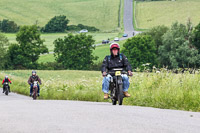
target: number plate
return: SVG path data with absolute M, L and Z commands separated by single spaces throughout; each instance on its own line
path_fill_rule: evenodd
M 120 76 L 121 75 L 121 71 L 116 71 L 115 74 L 115 76 Z

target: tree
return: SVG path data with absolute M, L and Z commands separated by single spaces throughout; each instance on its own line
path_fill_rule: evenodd
M 49 52 L 48 51 L 47 47 L 42 43 L 45 41 L 40 38 L 40 34 L 38 30 L 36 25 L 32 25 L 34 26 L 22 26 L 16 36 L 16 39 L 19 44 L 14 44 L 9 47 L 8 54 L 8 55 L 10 58 L 11 65 L 15 67 L 16 69 L 18 65 L 21 68 L 36 68 L 37 62 L 35 62 L 39 59 L 39 55 L 45 53 Z
M 63 32 L 67 29 L 67 25 L 69 22 L 69 20 L 65 18 L 67 17 L 63 15 L 59 15 L 61 16 L 56 16 L 51 19 L 45 26 L 43 30 L 45 32 L 49 32 L 53 33 L 54 32 Z
M 65 68 L 67 69 L 71 69 L 88 70 L 93 63 L 95 63 L 92 61 L 97 59 L 97 57 L 94 57 L 92 53 L 95 48 L 93 45 L 95 41 L 93 39 L 91 35 L 81 34 L 83 33 L 76 35 L 68 34 L 68 36 L 65 36 L 64 39 L 59 38 L 54 41 L 55 48 L 54 49 L 55 54 L 54 55 L 56 56 L 56 60 L 58 63 L 62 63 Z
M 23 51 L 20 47 L 20 45 L 16 44 L 11 44 L 8 49 L 7 55 L 8 59 L 7 63 L 6 64 L 7 67 L 11 69 L 26 69 L 27 65 L 28 67 L 30 62 L 28 59 L 26 56 L 25 57 Z
M 200 56 L 198 53 L 198 51 L 195 47 L 191 42 L 190 40 L 191 36 L 191 26 L 188 22 L 188 25 L 186 26 L 182 24 L 178 24 L 177 22 L 173 24 L 171 28 L 163 37 L 163 44 L 159 49 L 159 57 L 160 65 L 162 66 L 166 66 L 171 69 L 182 68 L 188 68 L 197 66 L 199 64 Z
M 200 53 L 200 22 L 195 28 L 193 34 L 194 32 L 193 43 L 196 47 L 196 49 L 197 47 Z
M 169 28 L 163 25 L 164 26 L 158 26 L 154 27 L 148 31 L 141 34 L 148 35 L 150 35 L 154 40 L 156 45 L 157 51 L 157 55 L 158 53 L 158 49 L 160 45 L 161 47 L 162 43 L 162 38 L 165 33 L 169 30 Z
M 7 49 L 8 45 L 9 47 L 9 42 L 5 35 L 4 36 L 1 32 L 0 34 L 0 69 L 3 69 L 5 65 L 5 63 L 7 59 L 6 55 Z
M 3 19 L 3 21 L 0 21 L 0 29 L 2 32 L 9 33 L 14 33 L 18 31 L 19 29 L 19 28 L 15 22 L 14 21 L 10 21 L 6 19 Z
M 150 67 L 157 64 L 156 57 L 156 46 L 154 41 L 151 36 L 147 35 L 139 35 L 134 37 L 130 39 L 129 39 L 124 43 L 122 52 L 126 55 L 130 62 L 133 68 L 138 68 L 136 67 L 142 68 L 142 65 L 148 63 L 150 63 Z

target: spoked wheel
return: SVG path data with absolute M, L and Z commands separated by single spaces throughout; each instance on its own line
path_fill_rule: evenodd
M 123 101 L 123 92 L 122 85 L 119 85 L 118 99 L 118 104 L 121 105 L 122 105 Z

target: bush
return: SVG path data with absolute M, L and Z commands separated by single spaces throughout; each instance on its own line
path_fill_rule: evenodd
M 165 26 L 158 26 L 154 27 L 148 31 L 141 34 L 148 35 L 150 35 L 153 39 L 154 40 L 156 45 L 157 53 L 158 55 L 158 49 L 161 45 L 162 47 L 162 38 L 165 33 L 169 30 L 169 28 Z
M 0 69 L 4 69 L 5 67 L 5 66 L 7 59 L 6 55 L 7 51 L 7 47 L 9 46 L 9 42 L 6 36 L 0 33 Z
M 67 17 L 63 15 L 59 15 L 61 16 L 56 16 L 51 19 L 45 26 L 45 27 L 41 29 L 43 33 L 44 32 L 48 32 L 50 33 L 59 32 L 63 32 L 67 29 L 67 25 L 69 22 L 69 20 L 65 18 Z
M 173 23 L 175 24 L 172 24 L 171 28 L 163 37 L 163 45 L 159 47 L 159 56 L 160 66 L 164 66 L 170 68 L 168 69 L 187 68 L 192 68 L 199 66 L 200 62 L 200 54 L 198 54 L 198 50 L 195 47 L 190 40 L 190 39 L 192 35 L 191 34 L 192 30 L 190 25 L 185 26 L 187 25 L 177 23 Z
M 48 51 L 47 47 L 42 43 L 45 41 L 40 38 L 40 34 L 38 30 L 36 25 L 32 25 L 34 26 L 22 26 L 16 36 L 16 39 L 19 44 L 12 44 L 9 48 L 7 55 L 8 61 L 9 59 L 8 66 L 13 66 L 14 69 L 22 69 L 27 68 L 32 69 L 37 68 L 37 60 L 39 59 L 39 55 L 45 53 L 49 52 Z
M 10 21 L 6 19 L 3 19 L 3 21 L 0 21 L 0 29 L 2 32 L 9 33 L 14 33 L 18 31 L 19 29 L 19 28 L 15 22 L 14 21 Z
M 200 53 L 200 23 L 195 27 L 194 32 L 193 43 L 195 46 L 199 51 Z
M 130 63 L 133 68 L 140 68 L 141 70 L 144 69 L 144 64 L 148 64 L 151 68 L 155 65 L 157 65 L 156 47 L 155 43 L 151 36 L 147 35 L 138 35 L 140 36 L 131 37 L 133 38 L 129 39 L 124 43 L 122 51 L 127 57 L 128 58 Z
M 46 63 L 42 63 L 38 65 L 37 69 L 40 70 L 64 70 L 64 66 L 60 63 L 54 62 L 48 62 Z
M 56 57 L 56 61 L 63 64 L 64 68 L 69 69 L 73 69 L 78 70 L 76 69 L 83 70 L 88 70 L 93 63 L 93 60 L 95 60 L 98 58 L 93 56 L 93 50 L 96 48 L 93 45 L 95 41 L 92 37 L 91 35 L 81 34 L 74 35 L 70 34 L 67 35 L 69 36 L 65 36 L 64 39 L 59 38 L 54 41 L 55 48 L 54 51 L 55 52 L 54 54 Z
M 97 31 L 98 31 L 100 30 L 96 28 L 91 26 L 81 25 L 83 24 L 78 24 L 77 26 L 75 25 L 71 25 L 67 27 L 67 30 L 72 31 L 80 31 L 82 29 L 86 29 L 91 32 L 92 30 L 92 32 Z

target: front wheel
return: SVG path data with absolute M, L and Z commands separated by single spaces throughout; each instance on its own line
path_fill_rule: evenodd
M 116 105 L 117 101 L 113 99 L 112 101 L 112 105 Z
M 122 84 L 119 85 L 118 99 L 118 104 L 121 105 L 122 105 L 123 101 L 123 93 Z
M 5 88 L 5 95 L 8 95 L 8 88 Z
M 34 88 L 33 91 L 33 100 L 36 100 L 37 98 L 37 88 Z

